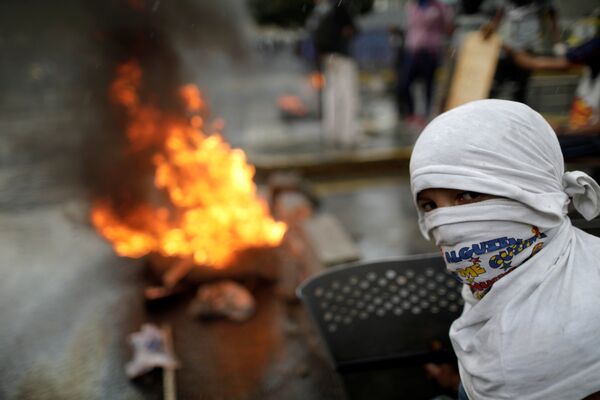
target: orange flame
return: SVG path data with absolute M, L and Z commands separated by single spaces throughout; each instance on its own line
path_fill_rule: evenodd
M 314 72 L 310 74 L 309 78 L 311 86 L 315 89 L 323 89 L 325 85 L 325 77 L 322 73 L 318 72 Z
M 196 264 L 221 268 L 227 266 L 238 251 L 251 247 L 273 247 L 280 243 L 286 230 L 286 224 L 272 220 L 265 201 L 258 199 L 253 179 L 254 169 L 247 162 L 243 151 L 231 148 L 216 131 L 222 129 L 223 123 L 221 119 L 212 124 L 213 132 L 209 135 L 202 131 L 204 120 L 200 114 L 206 106 L 198 88 L 193 85 L 182 86 L 179 93 L 191 116 L 189 121 L 176 118 L 160 111 L 151 105 L 142 103 L 138 95 L 141 82 L 142 72 L 137 62 L 129 62 L 119 68 L 117 77 L 110 88 L 110 96 L 113 102 L 124 108 L 129 119 L 127 134 L 133 151 L 159 144 L 152 160 L 155 167 L 154 186 L 167 193 L 170 204 L 165 207 L 156 207 L 146 204 L 141 205 L 125 216 L 117 215 L 109 201 L 99 200 L 94 205 L 91 216 L 92 222 L 102 235 L 110 241 L 118 255 L 137 258 L 155 252 L 171 257 L 192 258 Z
M 278 98 L 277 102 L 280 109 L 285 111 L 292 115 L 299 116 L 305 116 L 308 112 L 308 110 L 300 98 L 296 96 L 288 95 L 283 95 Z

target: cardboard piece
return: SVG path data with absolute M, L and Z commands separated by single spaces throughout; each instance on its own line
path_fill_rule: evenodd
M 484 39 L 481 31 L 474 31 L 466 35 L 459 51 L 445 108 L 446 111 L 463 104 L 471 101 L 488 98 L 496 68 L 501 48 L 502 41 L 499 35 L 494 34 L 487 39 Z

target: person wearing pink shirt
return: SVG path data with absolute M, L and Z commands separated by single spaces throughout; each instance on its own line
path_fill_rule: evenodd
M 452 20 L 453 14 L 449 7 L 437 0 L 411 0 L 406 3 L 405 11 L 406 17 L 406 30 L 405 52 L 401 70 L 399 74 L 398 97 L 399 104 L 404 106 L 402 112 L 406 115 L 409 122 L 424 122 L 424 118 L 428 117 L 431 111 L 434 87 L 434 76 L 442 55 L 444 38 L 452 32 L 453 26 Z M 425 104 L 426 108 L 424 116 L 416 116 L 413 97 L 411 92 L 413 84 L 418 78 L 423 79 L 425 86 Z

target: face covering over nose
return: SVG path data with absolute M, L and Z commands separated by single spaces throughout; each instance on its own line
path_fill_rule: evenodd
M 518 221 L 524 215 L 536 212 L 517 202 L 506 199 L 495 199 L 482 202 L 452 207 L 442 207 L 424 214 L 424 223 L 442 253 L 448 270 L 460 281 L 470 287 L 473 293 L 482 293 L 503 277 L 539 252 L 550 239 L 553 230 L 541 231 L 539 227 L 527 222 Z M 503 214 L 499 217 L 489 213 L 489 209 L 495 205 L 503 208 Z

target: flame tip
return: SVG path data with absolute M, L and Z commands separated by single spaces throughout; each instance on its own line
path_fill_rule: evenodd
M 166 192 L 171 203 L 169 207 L 142 204 L 123 217 L 117 215 L 109 202 L 98 200 L 94 202 L 90 219 L 101 234 L 112 243 L 116 253 L 122 256 L 137 258 L 153 252 L 170 257 L 191 258 L 197 265 L 225 269 L 232 261 L 235 253 L 249 247 L 263 246 L 272 247 L 280 243 L 287 229 L 286 224 L 271 219 L 265 201 L 256 197 L 256 186 L 253 181 L 254 167 L 248 164 L 244 150 L 231 148 L 221 135 L 226 122 L 220 117 L 211 122 L 208 136 L 202 130 L 206 122 L 201 114 L 206 111 L 206 104 L 198 87 L 192 84 L 183 85 L 178 91 L 187 111 L 193 114 L 187 119 L 178 119 L 141 100 L 139 92 L 142 82 L 142 71 L 137 61 L 131 60 L 117 68 L 117 76 L 111 85 L 109 93 L 111 100 L 126 111 L 129 121 L 126 131 L 133 152 L 154 146 L 160 149 L 151 156 L 155 167 L 154 182 L 155 187 Z

